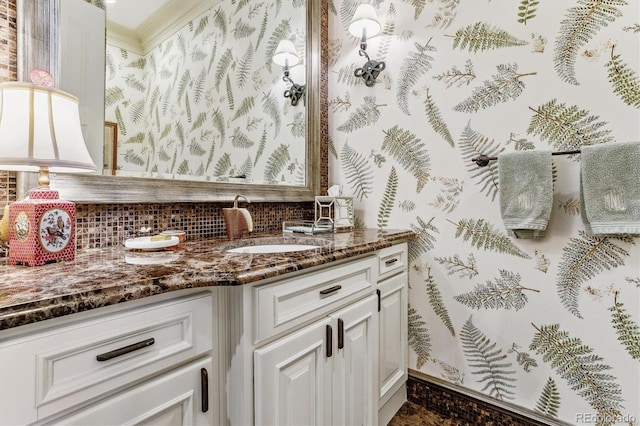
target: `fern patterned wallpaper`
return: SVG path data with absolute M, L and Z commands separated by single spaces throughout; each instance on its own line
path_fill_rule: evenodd
M 146 176 L 160 176 L 194 180 L 223 181 L 230 176 L 244 175 L 255 183 L 304 185 L 305 156 L 304 131 L 305 117 L 303 101 L 294 107 L 282 94 L 289 86 L 282 80 L 283 68 L 273 63 L 272 58 L 278 43 L 285 38 L 293 41 L 300 57 L 304 57 L 305 2 L 300 0 L 256 2 L 225 0 L 213 7 L 147 53 L 140 55 L 116 45 L 113 40 L 107 40 L 106 67 L 106 120 L 118 122 L 118 174 L 136 172 Z M 291 69 L 291 77 L 299 83 L 304 79 L 304 65 L 297 65 Z
M 579 157 L 554 157 L 554 205 L 546 238 L 539 240 L 516 240 L 507 236 L 499 212 L 496 161 L 481 169 L 469 160 L 476 155 L 528 149 L 567 150 L 590 144 L 640 140 L 640 94 L 640 2 L 633 0 L 415 0 L 371 1 L 383 26 L 383 34 L 369 40 L 368 52 L 373 59 L 386 61 L 386 68 L 371 89 L 352 73 L 365 62 L 358 54 L 358 42 L 346 30 L 359 1 L 349 0 L 330 1 L 330 182 L 342 184 L 344 194 L 354 194 L 360 227 L 412 228 L 419 236 L 410 249 L 410 299 L 409 320 L 410 368 L 569 423 L 633 424 L 633 418 L 640 419 L 640 239 L 623 237 L 596 238 L 585 233 L 579 211 Z

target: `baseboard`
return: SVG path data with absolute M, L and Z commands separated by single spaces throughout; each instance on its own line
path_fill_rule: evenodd
M 438 378 L 410 369 L 407 385 L 407 395 L 408 401 L 415 403 L 444 418 L 455 420 L 469 424 L 507 424 L 511 426 L 571 426 L 569 423 L 551 420 L 533 411 L 505 402 L 491 398 L 484 394 L 464 388 Z
M 384 405 L 385 406 L 379 408 L 378 413 L 378 424 L 383 426 L 388 424 L 401 407 L 407 400 L 407 387 L 405 382 L 391 397 Z

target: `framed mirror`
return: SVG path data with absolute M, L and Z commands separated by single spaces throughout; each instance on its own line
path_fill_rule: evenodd
M 170 181 L 147 177 L 135 177 L 58 174 L 52 181 L 52 187 L 58 189 L 64 198 L 82 202 L 152 202 L 227 201 L 238 193 L 243 193 L 255 201 L 303 201 L 312 200 L 313 196 L 319 194 L 322 170 L 321 161 L 321 135 L 322 119 L 326 120 L 326 114 L 322 114 L 323 104 L 321 97 L 321 48 L 320 44 L 322 28 L 327 23 L 322 18 L 322 2 L 298 0 L 290 0 L 298 4 L 303 4 L 306 13 L 304 51 L 306 93 L 304 101 L 296 107 L 304 112 L 305 168 L 299 172 L 302 184 L 283 184 L 195 181 L 179 179 Z M 23 53 L 19 55 L 19 75 L 25 75 L 26 70 L 36 67 L 55 69 L 39 64 L 43 63 L 55 66 L 57 58 L 50 52 L 58 52 L 54 42 L 57 38 L 58 6 L 60 0 L 48 0 L 36 5 L 28 1 L 18 0 L 19 46 L 23 44 Z M 110 152 L 116 163 L 110 162 L 107 174 L 111 175 L 121 169 L 123 144 L 121 128 L 117 134 L 119 141 L 112 149 L 101 150 L 107 160 Z M 34 27 L 41 33 L 50 33 L 51 46 L 34 43 L 25 37 L 33 37 Z M 190 32 L 198 29 L 203 22 L 202 18 L 188 23 Z M 53 24 L 48 30 L 40 27 L 49 22 Z M 195 138 L 186 142 L 195 141 L 198 146 L 200 141 Z M 236 100 L 239 105 L 247 97 Z M 233 33 L 229 32 L 228 38 L 233 39 Z M 278 94 L 283 102 L 282 93 Z M 273 68 L 281 68 L 274 64 Z

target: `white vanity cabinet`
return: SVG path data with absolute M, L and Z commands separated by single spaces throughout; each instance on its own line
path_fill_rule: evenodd
M 230 324 L 236 322 L 232 329 L 242 330 L 234 340 L 220 345 L 229 348 L 229 358 L 221 362 L 229 367 L 220 372 L 240 380 L 244 385 L 227 387 L 224 393 L 228 400 L 221 405 L 228 414 L 220 419 L 231 424 L 282 425 L 365 425 L 386 424 L 406 399 L 407 359 L 407 244 L 403 243 L 370 254 L 365 257 L 340 262 L 266 284 L 258 283 L 242 292 L 242 311 L 230 312 Z M 253 417 L 245 408 L 254 406 Z M 253 387 L 253 393 L 246 391 L 247 387 Z
M 407 244 L 403 244 L 239 286 L 184 289 L 0 331 L 0 425 L 104 425 L 127 424 L 174 425 L 385 425 L 406 399 L 407 355 Z
M 213 306 L 211 293 L 201 291 L 197 294 L 158 302 L 156 297 L 147 304 L 122 304 L 34 324 L 23 330 L 13 330 L 16 336 L 0 339 L 0 424 L 73 424 L 84 425 L 137 423 L 164 424 L 213 424 L 213 414 L 209 407 L 213 401 L 209 391 L 209 375 L 214 373 L 211 357 L 213 346 Z

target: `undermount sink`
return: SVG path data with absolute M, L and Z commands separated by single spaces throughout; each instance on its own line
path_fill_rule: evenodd
M 317 245 L 299 244 L 261 244 L 259 245 L 245 246 L 227 249 L 226 252 L 234 253 L 255 254 L 280 253 L 304 251 L 321 248 Z

